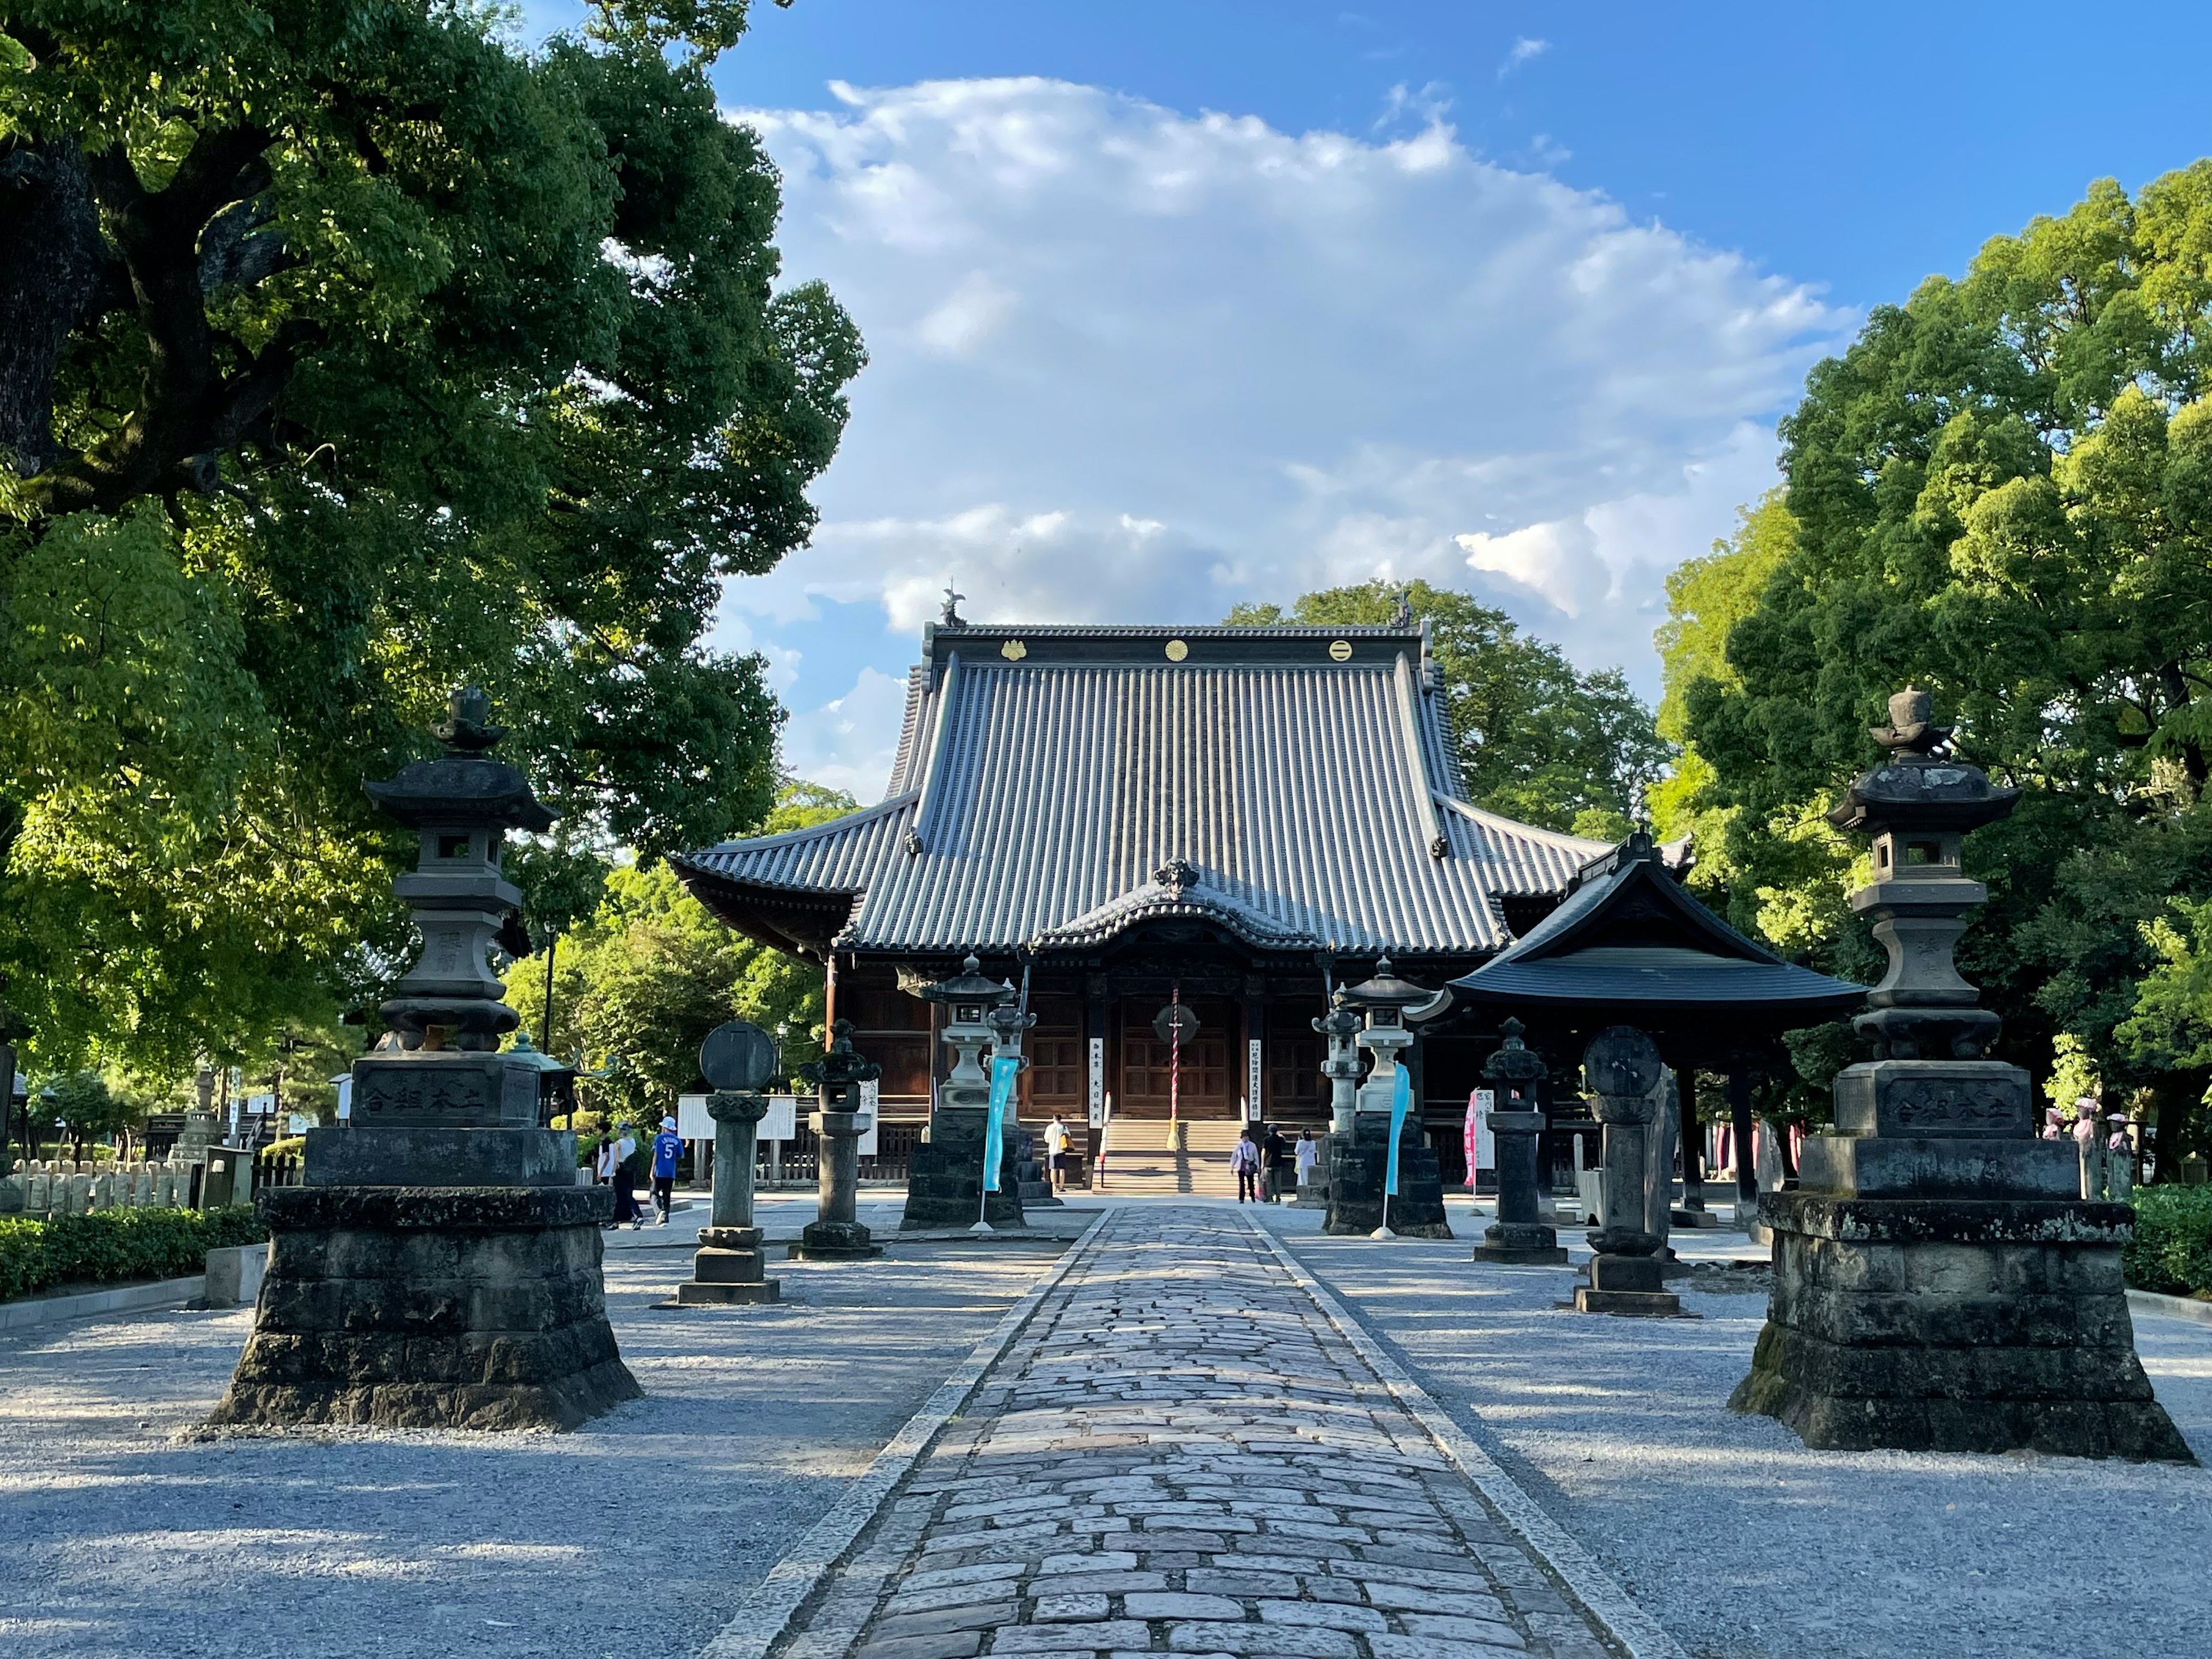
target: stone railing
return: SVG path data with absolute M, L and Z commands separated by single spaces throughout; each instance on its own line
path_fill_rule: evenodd
M 193 1164 L 186 1162 L 77 1163 L 70 1160 L 17 1161 L 3 1183 L 15 1200 L 0 1207 L 30 1215 L 67 1215 L 128 1207 L 186 1207 L 191 1203 Z

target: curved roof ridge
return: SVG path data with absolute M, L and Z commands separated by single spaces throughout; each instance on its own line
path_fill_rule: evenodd
M 694 862 L 715 855 L 772 850 L 799 843 L 810 838 L 821 838 L 867 826 L 869 821 L 893 812 L 914 801 L 921 793 L 917 787 L 875 804 L 820 823 L 762 836 L 732 838 L 684 857 Z
M 1617 843 L 1575 836 L 1571 832 L 1553 830 L 1514 819 L 1432 788 L 1431 793 L 1436 801 L 1471 821 L 1516 837 L 1536 841 L 1583 855 L 1584 863 L 1612 851 Z
M 1155 876 L 1065 921 L 1038 931 L 1027 944 L 1032 948 L 1099 942 L 1140 921 L 1177 916 L 1219 919 L 1252 944 L 1295 949 L 1320 949 L 1322 942 L 1312 933 L 1284 925 L 1217 884 L 1204 878 L 1171 884 Z

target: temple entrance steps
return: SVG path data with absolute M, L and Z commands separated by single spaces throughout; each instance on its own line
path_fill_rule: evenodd
M 1231 1151 L 1242 1132 L 1243 1123 L 1235 1120 L 1183 1120 L 1178 1124 L 1162 1119 L 1116 1118 L 1109 1122 L 1105 1135 L 1102 1190 L 1119 1195 L 1198 1194 L 1234 1197 L 1237 1187 L 1229 1163 Z M 1182 1146 L 1176 1146 L 1179 1128 Z

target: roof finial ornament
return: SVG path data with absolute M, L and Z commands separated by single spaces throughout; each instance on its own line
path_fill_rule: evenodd
M 1395 592 L 1395 605 L 1390 621 L 1393 627 L 1402 629 L 1411 627 L 1415 618 L 1408 589 L 1401 588 Z
M 1889 726 L 1870 729 L 1870 734 L 1884 749 L 1905 752 L 1902 758 L 1923 757 L 1938 758 L 1952 734 L 1953 728 L 1932 723 L 1932 700 L 1926 691 L 1910 686 L 1888 699 Z
M 949 580 L 945 589 L 945 599 L 940 620 L 941 625 L 951 627 L 962 627 L 967 625 L 957 611 L 957 603 L 968 596 L 955 591 Z
M 1168 890 L 1173 896 L 1180 898 L 1187 889 L 1196 884 L 1200 878 L 1200 871 L 1188 860 L 1178 857 L 1169 859 L 1154 871 L 1154 880 Z

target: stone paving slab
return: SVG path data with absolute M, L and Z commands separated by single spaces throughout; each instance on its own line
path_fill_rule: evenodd
M 788 1659 L 969 1659 L 981 1655 L 1113 1656 L 1161 1653 L 1364 1659 L 1652 1659 L 1678 1651 L 1646 1620 L 1626 1641 L 1530 1540 L 1453 1458 L 1415 1411 L 1419 1391 L 1400 1376 L 1394 1389 L 1270 1243 L 1235 1211 L 1149 1205 L 1117 1209 L 1073 1251 L 1030 1318 L 881 1504 L 873 1521 L 768 1651 Z

